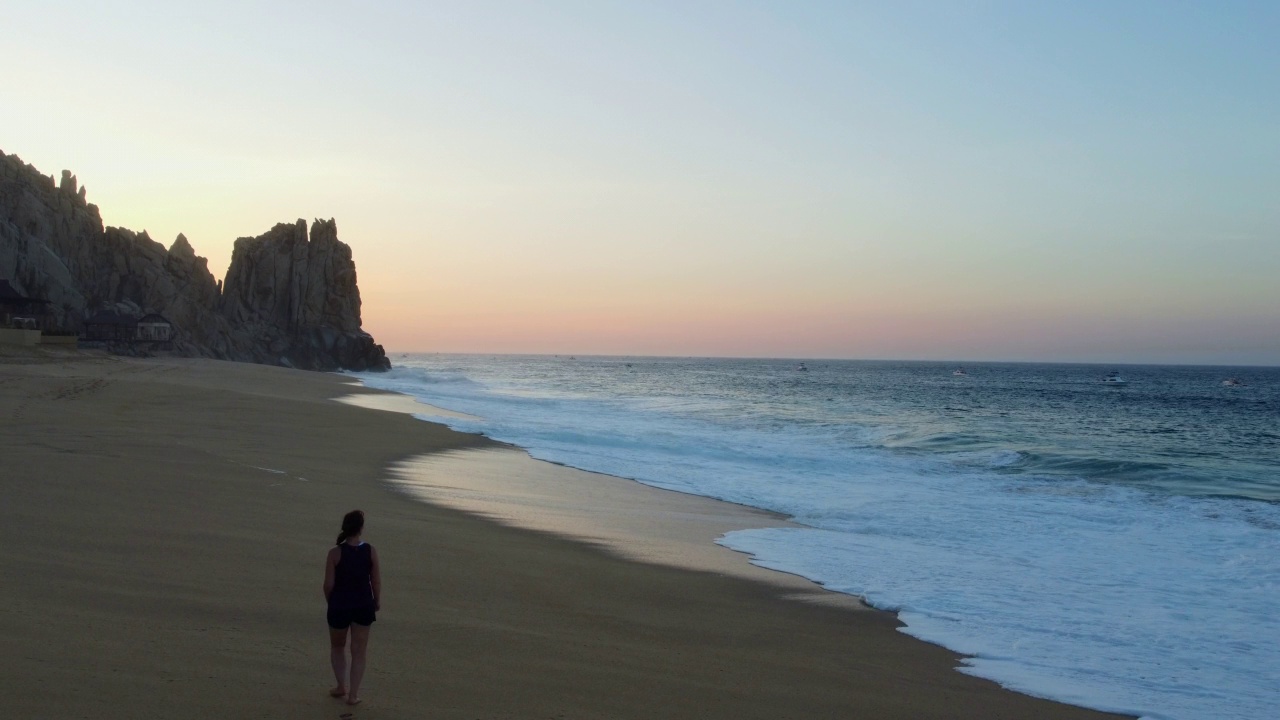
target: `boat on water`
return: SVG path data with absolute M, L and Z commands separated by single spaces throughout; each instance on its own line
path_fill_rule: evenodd
M 796 368 L 797 371 L 803 371 L 807 373 L 808 369 L 805 364 L 806 363 L 800 362 Z
M 955 376 L 967 376 L 967 371 L 962 367 L 960 367 L 955 370 L 951 373 Z
M 1222 385 L 1228 387 L 1244 387 L 1248 385 L 1238 378 L 1234 378 L 1229 378 L 1222 381 Z
M 1125 385 L 1129 382 L 1119 375 L 1118 371 L 1113 371 L 1103 378 L 1102 383 L 1110 385 Z

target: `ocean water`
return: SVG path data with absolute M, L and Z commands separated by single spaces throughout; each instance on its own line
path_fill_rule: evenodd
M 359 375 L 368 386 L 402 392 L 482 420 L 444 419 L 452 427 L 520 445 L 541 459 L 785 513 L 805 527 L 740 531 L 724 536 L 721 544 L 750 554 L 756 564 L 796 573 L 899 614 L 909 634 L 972 656 L 960 670 L 1036 696 L 1145 717 L 1184 720 L 1268 720 L 1280 716 L 1280 368 L 975 364 L 957 376 L 954 364 L 834 361 L 757 360 L 593 357 L 416 355 L 399 357 L 389 373 Z M 1100 380 L 1114 368 L 1129 384 L 1109 387 Z M 1244 386 L 1224 386 L 1227 377 L 1239 377 Z

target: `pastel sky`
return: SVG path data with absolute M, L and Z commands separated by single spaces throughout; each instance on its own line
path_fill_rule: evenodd
M 391 351 L 496 352 L 1280 364 L 1280 2 L 1197 2 L 460 2 L 132 3 L 43 1 L 0 5 L 6 62 L 0 77 L 0 147 L 48 173 L 75 171 L 109 224 L 144 230 L 167 245 L 182 231 L 221 277 L 235 237 L 261 234 L 277 222 L 332 217 L 356 257 L 367 329 Z

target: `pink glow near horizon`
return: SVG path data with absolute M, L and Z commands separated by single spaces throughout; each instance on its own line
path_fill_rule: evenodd
M 430 352 L 755 357 L 975 360 L 1052 360 L 1084 362 L 1186 362 L 1256 364 L 1255 356 L 1270 351 L 1265 344 L 1249 344 L 1258 338 L 1273 337 L 1275 321 L 1272 317 L 1239 318 L 1231 322 L 1194 318 L 1154 320 L 1146 317 L 1080 316 L 1039 312 L 991 314 L 981 317 L 955 310 L 942 310 L 930 315 L 904 314 L 873 308 L 860 312 L 805 313 L 804 309 L 767 313 L 715 314 L 704 312 L 589 312 L 557 315 L 551 324 L 533 307 L 525 312 L 407 311 L 405 315 L 379 314 L 366 319 L 366 327 L 392 352 Z M 1220 347 L 1239 348 L 1238 357 L 1204 351 L 1206 335 Z M 1129 354 L 1115 352 L 1116 346 L 1129 348 Z

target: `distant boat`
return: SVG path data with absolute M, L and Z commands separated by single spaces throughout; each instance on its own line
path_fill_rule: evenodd
M 807 372 L 808 368 L 806 367 L 805 363 L 801 362 L 796 368 L 797 371 L 803 371 Z
M 967 371 L 962 367 L 960 367 L 955 370 L 951 373 L 955 376 L 967 376 Z
M 1229 378 L 1222 381 L 1222 386 L 1233 387 L 1244 387 L 1248 385 L 1238 378 L 1234 378 Z
M 1120 376 L 1117 371 L 1113 371 L 1103 378 L 1102 383 L 1110 385 L 1125 385 L 1128 381 Z

